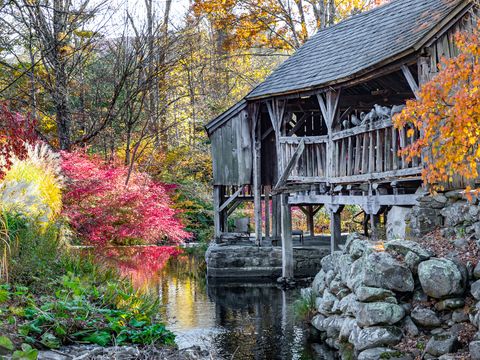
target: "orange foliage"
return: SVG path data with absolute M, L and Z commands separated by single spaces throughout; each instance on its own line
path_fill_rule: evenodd
M 425 183 L 431 185 L 434 190 L 442 190 L 442 184 L 452 181 L 455 174 L 470 180 L 478 178 L 478 162 L 480 158 L 480 61 L 480 28 L 470 34 L 457 34 L 456 40 L 460 53 L 457 57 L 449 59 L 442 59 L 438 75 L 424 85 L 420 91 L 420 101 L 412 100 L 407 102 L 407 106 L 402 113 L 394 117 L 394 122 L 397 127 L 412 125 L 422 133 L 419 139 L 402 151 L 410 160 L 414 157 L 423 155 L 424 165 L 422 176 Z M 412 131 L 407 135 L 412 136 Z

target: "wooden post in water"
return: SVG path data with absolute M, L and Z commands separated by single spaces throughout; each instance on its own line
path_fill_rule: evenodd
M 291 208 L 288 202 L 289 194 L 282 194 L 280 198 L 281 198 L 281 217 L 282 239 L 282 277 L 285 278 L 290 279 L 294 277 L 293 269 L 294 265 L 293 252 L 292 226 L 291 217 Z
M 265 237 L 268 245 L 270 241 L 270 186 L 265 186 L 264 189 L 264 201 L 265 221 Z
M 223 226 L 222 222 L 222 218 L 220 210 L 220 208 L 222 200 L 222 186 L 215 185 L 214 188 L 213 196 L 214 208 L 214 233 L 215 241 L 218 242 L 220 241 L 222 233 L 222 226 Z

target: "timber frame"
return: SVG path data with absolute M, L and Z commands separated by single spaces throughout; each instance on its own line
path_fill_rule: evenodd
M 291 207 L 298 207 L 306 216 L 310 237 L 314 236 L 314 215 L 323 207 L 330 216 L 330 242 L 332 251 L 337 250 L 341 237 L 341 214 L 345 205 L 356 205 L 363 210 L 365 230 L 370 226 L 371 235 L 375 237 L 375 227 L 381 215 L 386 217 L 391 206 L 415 206 L 419 196 L 426 192 L 421 183 L 422 158 L 408 160 L 399 152 L 420 137 L 420 133 L 412 128 L 395 129 L 392 122 L 392 114 L 400 111 L 407 100 L 417 98 L 422 84 L 435 76 L 441 56 L 452 57 L 458 54 L 454 38 L 456 32 L 470 29 L 475 25 L 471 2 L 451 0 L 448 9 L 445 4 L 442 17 L 431 21 L 423 37 L 417 40 L 408 51 L 404 50 L 360 71 L 313 86 L 279 89 L 275 77 L 284 74 L 288 65 L 282 66 L 270 77 L 242 101 L 209 123 L 206 128 L 212 143 L 214 183 L 215 238 L 218 243 L 233 235 L 229 232 L 227 219 L 243 201 L 254 202 L 254 243 L 259 246 L 281 243 L 283 256 L 283 278 L 294 277 Z M 410 7 L 416 0 L 394 0 L 379 10 L 358 17 L 357 22 L 366 21 L 401 6 Z M 439 2 L 428 0 L 429 5 L 436 11 Z M 329 31 L 329 36 L 336 36 L 334 25 Z

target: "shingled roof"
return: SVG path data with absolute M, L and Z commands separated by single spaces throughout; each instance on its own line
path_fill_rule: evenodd
M 260 98 L 280 94 L 320 87 L 342 82 L 372 69 L 399 56 L 405 56 L 418 50 L 434 33 L 442 23 L 447 22 L 449 17 L 466 7 L 469 2 L 464 0 L 394 0 L 389 3 L 369 11 L 352 17 L 333 26 L 320 30 L 313 36 L 297 51 L 275 70 L 267 79 L 247 95 L 247 99 Z

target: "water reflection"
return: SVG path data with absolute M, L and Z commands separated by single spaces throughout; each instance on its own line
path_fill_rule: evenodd
M 145 287 L 157 293 L 162 304 L 162 315 L 171 330 L 176 333 L 178 346 L 182 348 L 198 344 L 211 352 L 214 359 L 308 359 L 322 358 L 314 356 L 308 341 L 308 329 L 294 318 L 293 301 L 299 297 L 299 290 L 283 291 L 273 284 L 247 283 L 222 283 L 206 282 L 204 277 L 205 265 L 202 258 L 175 252 L 164 251 L 155 266 L 147 266 L 143 260 L 152 258 L 137 250 L 130 250 L 125 253 L 115 253 L 115 262 L 126 276 L 130 270 L 137 286 Z M 128 267 L 121 264 L 127 259 Z M 163 260 L 168 252 L 168 261 Z M 157 267 L 161 262 L 163 266 Z

